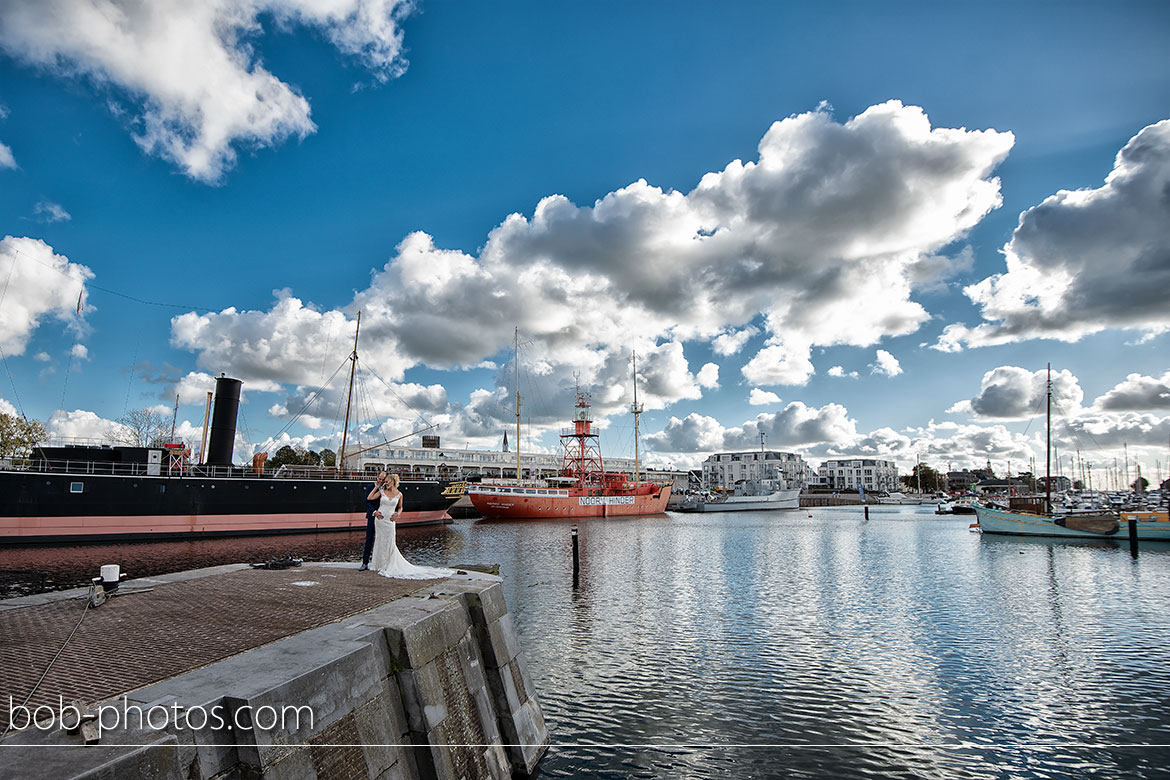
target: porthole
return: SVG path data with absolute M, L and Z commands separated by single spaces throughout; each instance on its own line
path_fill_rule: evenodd
M 84 486 L 84 482 L 71 482 L 70 487 L 70 492 L 72 493 L 79 494 L 83 492 Z

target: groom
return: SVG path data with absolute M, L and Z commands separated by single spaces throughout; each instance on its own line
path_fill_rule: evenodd
M 388 474 L 383 470 L 377 476 L 376 482 L 368 484 L 364 487 L 367 507 L 366 514 L 367 524 L 362 563 L 358 570 L 364 571 L 369 569 L 369 564 L 372 553 L 375 537 L 375 523 L 374 514 L 380 505 L 380 496 L 371 500 L 368 496 L 376 489 L 381 489 L 385 484 Z

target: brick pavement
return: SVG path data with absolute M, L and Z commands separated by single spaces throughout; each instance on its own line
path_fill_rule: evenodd
M 312 628 L 349 617 L 433 584 L 437 581 L 395 580 L 350 568 L 304 567 L 282 570 L 243 570 L 157 586 L 151 591 L 116 595 L 100 607 L 90 608 L 77 632 L 29 703 L 30 708 L 42 704 L 56 706 L 60 695 L 66 705 L 76 701 L 90 705 Z M 9 695 L 17 705 L 22 702 L 82 615 L 85 599 L 72 599 L 0 612 L 0 704 L 0 729 L 7 727 Z M 295 582 L 317 582 L 308 587 Z

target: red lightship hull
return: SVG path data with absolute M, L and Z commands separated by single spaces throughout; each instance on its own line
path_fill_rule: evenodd
M 500 519 L 554 519 L 658 514 L 664 512 L 671 490 L 670 486 L 664 487 L 652 484 L 641 484 L 634 488 L 620 491 L 542 488 L 527 488 L 516 486 L 481 485 L 470 487 L 467 492 L 473 505 L 485 518 Z

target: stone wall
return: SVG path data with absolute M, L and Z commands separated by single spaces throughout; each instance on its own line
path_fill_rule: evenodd
M 124 725 L 103 732 L 99 742 L 85 746 L 82 732 L 24 730 L 6 738 L 0 778 L 158 778 L 162 780 L 245 778 L 324 780 L 359 778 L 414 780 L 500 779 L 532 773 L 548 745 L 548 735 L 497 578 L 473 573 L 454 578 L 341 621 L 312 629 L 132 692 L 126 696 L 129 706 L 165 708 L 180 715 L 163 730 Z M 246 717 L 267 705 L 277 711 L 288 706 L 309 706 L 313 716 L 287 721 L 283 730 L 269 730 Z M 199 722 L 194 716 L 217 708 L 232 722 L 240 712 L 242 727 Z M 63 750 L 46 749 L 46 745 L 74 746 Z

